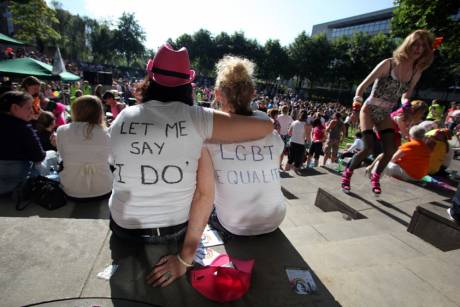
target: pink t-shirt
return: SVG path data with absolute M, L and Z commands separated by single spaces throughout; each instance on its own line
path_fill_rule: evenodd
M 313 142 L 320 142 L 322 141 L 324 137 L 324 132 L 325 130 L 324 126 L 321 125 L 314 128 L 313 129 Z
M 112 115 L 113 117 L 114 120 L 118 115 L 124 108 L 124 105 L 120 103 L 116 103 L 118 104 L 112 105 L 110 106 Z

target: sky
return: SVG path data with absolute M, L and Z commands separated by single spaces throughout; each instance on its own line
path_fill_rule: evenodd
M 393 0 L 88 0 L 60 0 L 62 7 L 72 13 L 90 17 L 99 20 L 112 20 L 116 25 L 116 20 L 125 12 L 134 13 L 139 23 L 146 33 L 146 40 L 145 44 L 147 48 L 156 49 L 169 38 L 175 39 L 183 33 L 192 34 L 202 28 L 209 30 L 214 36 L 223 31 L 230 34 L 242 30 L 247 38 L 256 39 L 260 44 L 264 44 L 268 39 L 278 39 L 282 45 L 286 46 L 290 44 L 300 32 L 304 31 L 310 35 L 313 25 L 326 22 L 388 8 L 393 6 Z M 46 1 L 51 4 L 51 0 Z

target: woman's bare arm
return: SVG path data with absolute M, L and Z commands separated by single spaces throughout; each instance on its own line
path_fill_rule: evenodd
M 219 111 L 214 111 L 213 120 L 213 129 L 212 136 L 210 140 L 211 142 L 220 143 L 233 143 L 253 140 L 262 138 L 273 131 L 273 123 L 267 116 L 267 119 L 262 119 L 246 116 L 226 113 Z
M 385 59 L 377 65 L 374 69 L 362 82 L 357 88 L 355 93 L 355 97 L 356 96 L 362 97 L 366 89 L 378 78 L 383 76 L 388 73 L 388 72 L 390 68 L 391 59 Z

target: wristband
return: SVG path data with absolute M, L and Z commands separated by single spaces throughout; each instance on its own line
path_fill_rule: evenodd
M 193 267 L 193 264 L 190 264 L 184 261 L 178 253 L 176 256 L 176 257 L 181 264 L 188 268 L 191 267 Z
M 363 98 L 360 96 L 355 96 L 353 99 L 353 101 L 357 101 L 358 102 L 363 103 Z

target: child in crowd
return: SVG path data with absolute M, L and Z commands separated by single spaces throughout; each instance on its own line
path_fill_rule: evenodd
M 39 116 L 35 123 L 35 127 L 37 131 L 37 135 L 38 135 L 42 146 L 45 151 L 51 150 L 56 151 L 56 135 L 54 132 L 56 125 L 55 117 L 52 112 L 46 111 L 42 111 Z

